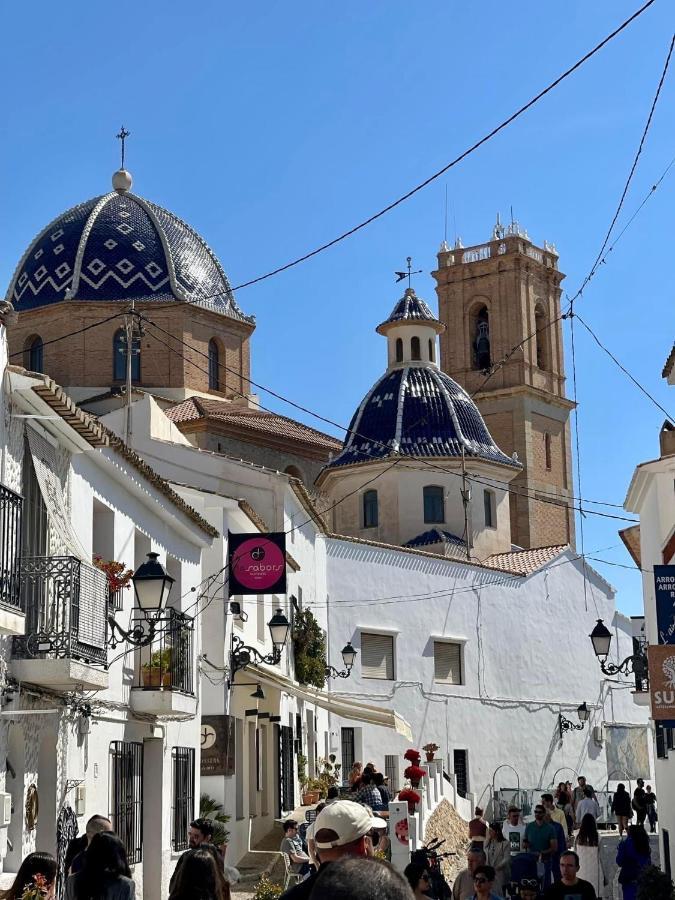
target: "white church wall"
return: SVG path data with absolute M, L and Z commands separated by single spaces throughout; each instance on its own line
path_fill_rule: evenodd
M 604 748 L 593 740 L 593 725 L 620 723 L 647 727 L 646 712 L 632 703 L 630 679 L 619 685 L 604 680 L 588 636 L 598 616 L 613 624 L 616 636 L 612 653 L 622 658 L 632 652 L 630 622 L 615 612 L 612 589 L 590 571 L 585 600 L 581 565 L 569 550 L 527 580 L 447 560 L 326 538 L 330 631 L 348 634 L 359 651 L 361 631 L 392 634 L 395 648 L 394 680 L 388 681 L 362 677 L 360 652 L 351 678 L 336 687 L 340 693 L 392 706 L 412 725 L 414 747 L 433 741 L 440 745 L 447 771 L 453 771 L 455 749 L 467 751 L 468 790 L 484 800 L 495 769 L 506 762 L 518 771 L 521 786 L 548 786 L 560 768 L 561 780 L 583 772 L 596 787 L 604 787 L 608 776 Z M 449 685 L 434 680 L 433 640 L 446 638 L 463 644 L 463 684 Z M 409 745 L 403 738 L 378 728 L 362 727 L 361 758 L 384 766 L 383 752 L 402 755 Z M 577 723 L 576 707 L 585 700 L 592 714 L 584 730 L 567 732 L 560 743 L 558 713 Z M 357 723 L 332 721 L 333 746 L 339 748 L 339 726 L 352 727 Z M 512 786 L 507 778 L 501 786 Z

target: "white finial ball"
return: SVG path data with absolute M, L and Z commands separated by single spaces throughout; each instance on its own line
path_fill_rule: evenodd
M 119 169 L 113 174 L 112 181 L 113 189 L 118 193 L 122 194 L 130 190 L 132 186 L 132 176 L 126 169 Z

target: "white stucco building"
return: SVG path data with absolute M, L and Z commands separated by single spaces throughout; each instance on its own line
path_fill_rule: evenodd
M 174 862 L 187 844 L 187 826 L 194 813 L 199 787 L 199 681 L 196 671 L 201 622 L 194 616 L 192 587 L 202 582 L 201 556 L 218 532 L 138 457 L 76 405 L 50 378 L 7 365 L 4 326 L 0 329 L 2 494 L 2 696 L 0 718 L 0 787 L 9 795 L 0 829 L 0 851 L 3 873 L 15 872 L 26 854 L 35 849 L 56 853 L 61 861 L 68 841 L 93 814 L 108 815 L 127 848 L 135 881 L 145 898 L 165 898 Z M 135 571 L 154 551 L 175 581 L 152 644 L 135 648 L 122 639 L 113 648 L 111 618 L 124 630 L 137 623 L 146 634 L 131 586 L 112 595 L 106 575 L 93 564 L 95 556 L 120 562 Z M 21 521 L 8 516 L 11 509 L 20 510 Z
M 674 567 L 670 573 L 675 575 L 675 495 L 673 488 L 675 481 L 675 426 L 666 420 L 659 435 L 660 451 L 658 458 L 641 463 L 635 470 L 626 496 L 625 509 L 640 516 L 640 524 L 623 531 L 621 535 L 636 563 L 642 570 L 644 610 L 644 632 L 648 645 L 664 644 L 668 639 L 658 633 L 654 565 Z M 659 833 L 662 866 L 670 875 L 675 867 L 675 729 L 653 721 L 656 783 L 654 789 L 658 799 Z M 669 356 L 662 374 L 670 385 L 675 385 L 675 346 Z M 670 617 L 675 622 L 675 603 Z

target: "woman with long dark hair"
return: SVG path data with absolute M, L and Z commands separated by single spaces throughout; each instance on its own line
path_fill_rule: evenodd
M 53 897 L 57 868 L 56 860 L 52 854 L 44 852 L 34 852 L 25 857 L 10 888 L 0 891 L 0 900 L 19 900 L 26 889 L 36 887 L 43 891 L 45 898 L 49 900 Z
M 628 829 L 628 837 L 619 844 L 616 862 L 620 868 L 619 879 L 623 892 L 623 900 L 636 900 L 637 894 L 637 881 L 642 870 L 651 864 L 651 852 L 648 835 L 642 825 L 631 825 Z
M 601 881 L 599 853 L 599 841 L 596 821 L 592 814 L 588 813 L 582 817 L 580 829 L 575 841 L 575 849 L 579 857 L 579 865 L 578 878 L 582 879 L 591 883 L 598 895 L 600 893 Z
M 628 831 L 628 823 L 633 814 L 630 796 L 623 783 L 619 783 L 613 797 L 611 809 L 617 819 L 620 838 L 625 830 Z
M 85 852 L 82 869 L 76 874 L 70 876 L 66 883 L 66 900 L 135 900 L 135 885 L 132 881 L 125 848 L 119 837 L 111 832 L 102 832 L 94 835 Z
M 182 855 L 180 868 L 170 895 L 169 900 L 224 900 L 222 886 L 222 880 L 212 854 L 208 849 L 201 848 L 190 850 Z

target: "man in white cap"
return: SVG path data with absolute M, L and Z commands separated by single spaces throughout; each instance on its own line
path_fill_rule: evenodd
M 314 826 L 314 846 L 320 861 L 319 872 L 332 862 L 343 857 L 365 857 L 373 854 L 369 835 L 374 830 L 382 830 L 386 828 L 386 823 L 382 818 L 373 817 L 368 809 L 360 804 L 349 800 L 339 800 L 326 806 L 316 818 Z M 292 887 L 281 896 L 286 900 L 308 900 L 319 873 L 315 872 L 302 882 Z

